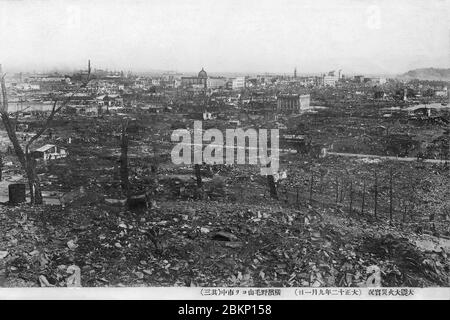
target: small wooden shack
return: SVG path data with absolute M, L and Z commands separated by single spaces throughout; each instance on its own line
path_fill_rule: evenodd
M 66 149 L 60 147 L 52 144 L 47 144 L 35 150 L 33 153 L 34 158 L 37 159 L 49 160 L 63 158 L 67 156 L 67 152 Z

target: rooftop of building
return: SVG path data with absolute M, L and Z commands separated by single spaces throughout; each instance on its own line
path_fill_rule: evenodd
M 198 78 L 206 78 L 208 77 L 206 72 L 203 67 L 200 72 L 198 74 Z

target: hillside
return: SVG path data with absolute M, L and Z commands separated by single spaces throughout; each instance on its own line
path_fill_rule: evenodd
M 62 287 L 69 286 L 68 267 L 80 270 L 81 285 L 87 287 L 110 286 L 268 286 L 275 287 L 292 286 L 365 287 L 369 268 L 379 267 L 384 272 L 380 283 L 386 287 L 404 286 L 423 287 L 448 286 L 448 261 L 444 249 L 435 249 L 436 237 L 401 231 L 382 222 L 370 222 L 362 217 L 347 216 L 340 208 L 334 211 L 317 207 L 282 208 L 278 205 L 233 204 L 217 202 L 170 201 L 161 203 L 146 215 L 138 216 L 105 206 L 86 206 L 61 209 L 56 206 L 31 207 L 26 205 L 18 207 L 0 206 L 0 287 Z M 158 232 L 157 246 L 148 233 L 156 228 Z
M 400 74 L 400 78 L 416 79 L 425 80 L 433 80 L 450 81 L 450 68 L 445 69 L 439 68 L 419 68 L 421 69 L 417 69 L 411 70 L 401 75 Z

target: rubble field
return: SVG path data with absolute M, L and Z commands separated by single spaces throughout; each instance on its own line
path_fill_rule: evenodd
M 155 204 L 148 212 L 133 213 L 116 206 L 84 206 L 62 209 L 57 206 L 30 207 L 26 205 L 19 207 L 1 207 L 0 224 L 2 231 L 0 238 L 0 285 L 4 287 L 29 286 L 66 286 L 69 266 L 79 266 L 83 286 L 298 286 L 366 286 L 368 267 L 376 266 L 381 274 L 381 285 L 386 286 L 449 286 L 449 267 L 447 254 L 450 241 L 439 243 L 437 238 L 429 235 L 418 235 L 381 222 L 375 223 L 359 218 L 349 217 L 339 209 L 335 210 L 306 206 L 295 209 L 283 208 L 279 205 L 236 204 L 210 201 L 168 201 Z
M 62 113 L 55 116 L 48 131 L 36 141 L 36 147 L 51 144 L 68 151 L 65 157 L 38 162 L 36 170 L 43 193 L 44 205 L 8 205 L 7 200 L 8 184 L 28 182 L 4 131 L 0 132 L 3 178 L 0 184 L 0 287 L 50 286 L 166 286 L 351 287 L 377 285 L 388 287 L 426 287 L 450 285 L 449 253 L 450 247 L 450 179 L 448 157 L 450 146 L 448 126 L 449 113 L 448 108 L 432 116 L 407 113 L 405 101 L 371 98 L 373 88 L 366 87 L 359 93 L 354 92 L 360 85 L 311 89 L 314 105 L 298 115 L 275 114 L 272 109 L 279 87 L 268 87 L 269 103 L 250 89 L 237 94 L 230 91 L 223 97 L 215 93 L 207 97 L 200 93 L 169 90 L 162 95 L 147 92 L 125 95 L 118 112 L 102 112 L 95 115 Z M 259 165 L 174 165 L 169 157 L 175 143 L 170 139 L 173 130 L 183 128 L 192 133 L 194 120 L 207 104 L 214 118 L 203 121 L 203 129 L 214 128 L 224 131 L 230 127 L 280 129 L 280 134 L 305 137 L 294 146 L 282 140 L 279 175 L 274 179 L 276 195 L 271 194 L 269 179 L 261 175 Z M 44 125 L 43 118 L 20 118 L 17 135 L 24 144 L 31 134 Z M 143 106 L 154 102 L 167 106 L 157 113 L 145 112 Z M 123 167 L 126 158 L 125 180 Z M 136 207 L 129 206 L 134 199 Z

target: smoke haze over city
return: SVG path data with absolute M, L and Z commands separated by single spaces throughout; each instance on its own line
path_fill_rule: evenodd
M 449 67 L 449 1 L 355 1 L 351 0 L 331 1 L 255 0 L 244 1 L 170 0 L 136 1 L 50 1 L 0 1 L 0 36 L 1 40 L 0 61 L 6 70 L 28 70 L 75 69 L 83 67 L 87 59 L 92 59 L 97 67 L 132 71 L 175 70 L 182 72 L 196 71 L 203 66 L 211 72 L 291 73 L 296 66 L 299 73 L 318 73 L 339 67 L 348 73 L 394 74 L 422 67 Z

